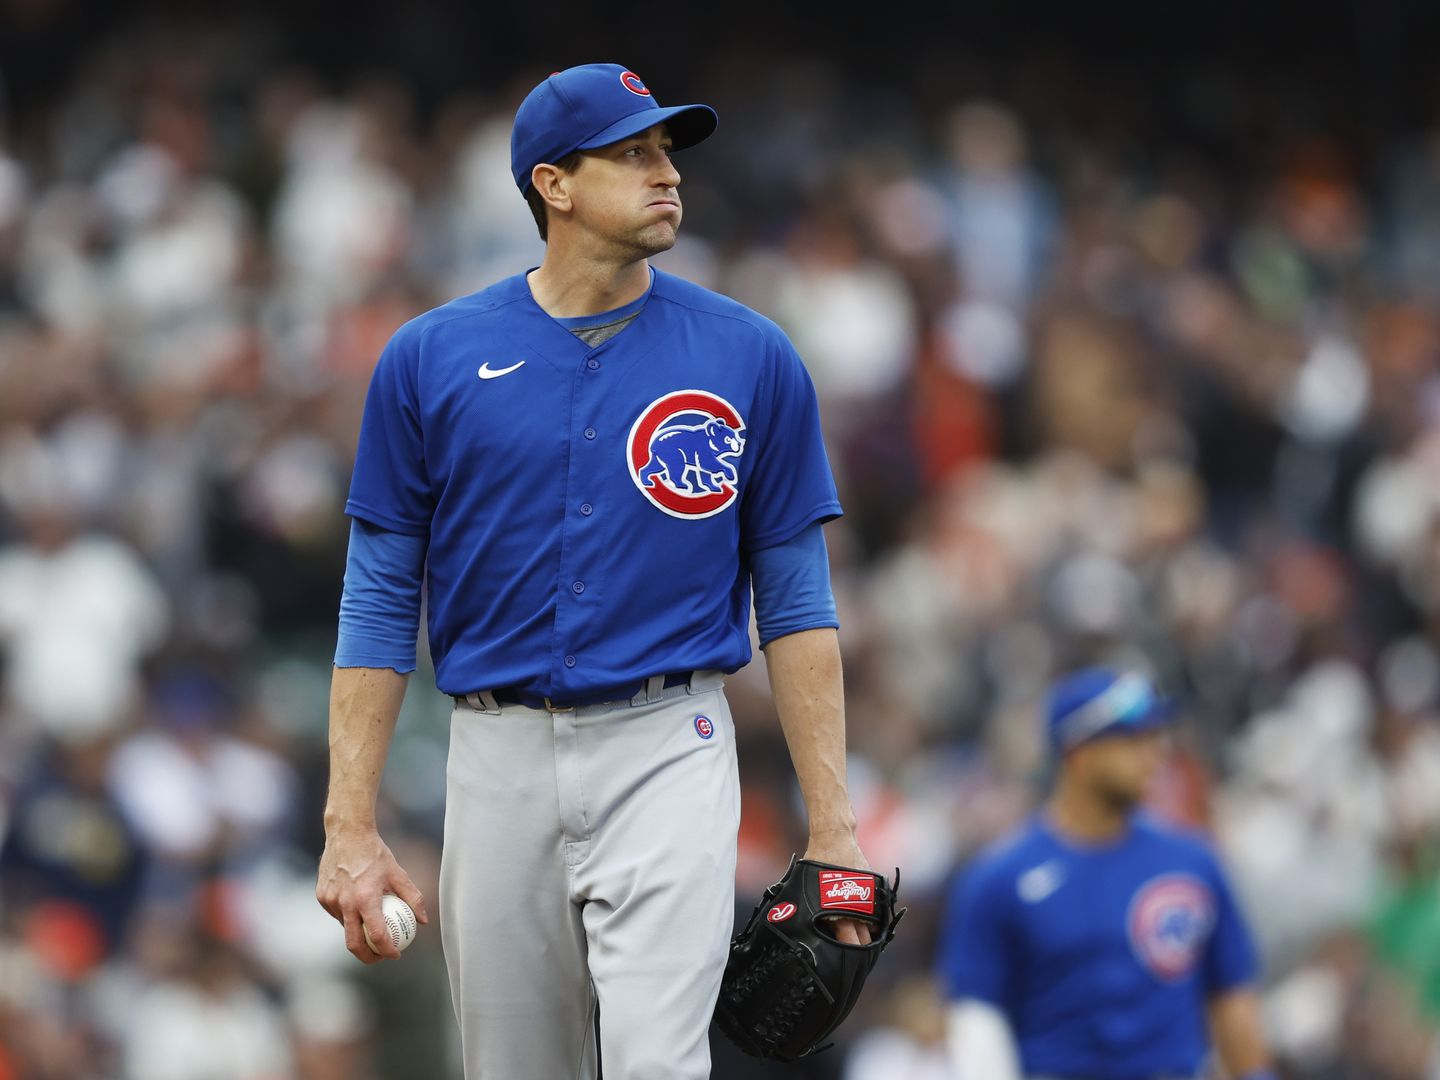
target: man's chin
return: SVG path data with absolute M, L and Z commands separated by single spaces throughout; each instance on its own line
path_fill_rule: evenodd
M 647 258 L 667 251 L 674 247 L 678 237 L 678 229 L 666 223 L 661 223 L 642 230 L 635 238 L 635 247 Z

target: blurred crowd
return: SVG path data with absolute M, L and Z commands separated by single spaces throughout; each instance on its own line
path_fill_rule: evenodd
M 902 866 L 910 916 L 838 1047 L 783 1076 L 943 1080 L 942 1009 L 930 973 L 941 899 L 973 851 L 1023 818 L 1046 790 L 1037 708 L 1050 678 L 1095 660 L 1140 666 L 1183 701 L 1185 716 L 1155 809 L 1213 835 L 1264 947 L 1266 1022 L 1287 1080 L 1418 1080 L 1440 1076 L 1440 124 L 1363 147 L 1266 117 L 1253 86 L 1207 83 L 1162 119 L 1209 132 L 1207 145 L 1157 140 L 1140 85 L 1087 120 L 1084 72 L 1052 72 L 981 94 L 938 81 L 882 83 L 813 58 L 734 54 L 659 96 L 716 104 L 719 136 L 677 157 L 687 214 L 681 242 L 656 264 L 740 299 L 785 327 L 814 375 L 847 517 L 828 527 L 846 663 L 852 785 L 864 849 L 876 867 Z M 0 1080 L 375 1080 L 458 1077 L 448 991 L 434 926 L 400 962 L 363 969 L 313 895 L 325 782 L 327 690 L 348 523 L 341 513 L 368 374 L 391 331 L 419 311 L 538 263 L 543 249 L 508 172 L 509 125 L 520 96 L 549 68 L 419 105 L 402 78 L 375 74 L 336 86 L 308 68 L 264 63 L 264 44 L 196 32 L 121 38 L 91 56 L 44 111 L 0 114 Z M 742 916 L 804 838 L 799 802 L 759 660 L 730 680 L 745 788 L 737 907 Z M 436 894 L 449 701 L 435 691 L 423 644 L 381 793 L 382 831 L 427 896 Z M 717 1044 L 716 1078 L 772 1075 Z M 522 903 L 499 866 L 491 904 Z

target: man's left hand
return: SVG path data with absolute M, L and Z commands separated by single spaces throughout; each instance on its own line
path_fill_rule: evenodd
M 803 858 L 849 868 L 871 870 L 870 864 L 861 851 L 855 836 L 851 831 L 830 835 L 818 835 L 812 833 Z M 836 940 L 844 944 L 866 945 L 871 943 L 870 926 L 862 921 L 838 916 L 833 919 Z

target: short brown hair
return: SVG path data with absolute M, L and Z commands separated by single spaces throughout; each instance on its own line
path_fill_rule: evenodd
M 531 183 L 525 189 L 524 196 L 535 220 L 542 241 L 548 240 L 547 205 Z M 578 170 L 583 160 L 583 153 L 579 150 L 574 150 L 552 163 L 562 174 L 571 174 Z

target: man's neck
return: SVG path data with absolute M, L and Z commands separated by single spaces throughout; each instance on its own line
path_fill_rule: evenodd
M 1051 824 L 1067 838 L 1086 843 L 1102 843 L 1119 838 L 1128 830 L 1133 809 L 1119 807 L 1103 800 L 1067 781 L 1062 777 L 1046 807 L 1046 814 Z
M 649 262 L 644 259 L 622 263 L 570 257 L 550 246 L 547 250 L 544 262 L 528 276 L 529 287 L 536 302 L 546 313 L 555 318 L 575 318 L 611 311 L 639 299 L 650 286 Z

